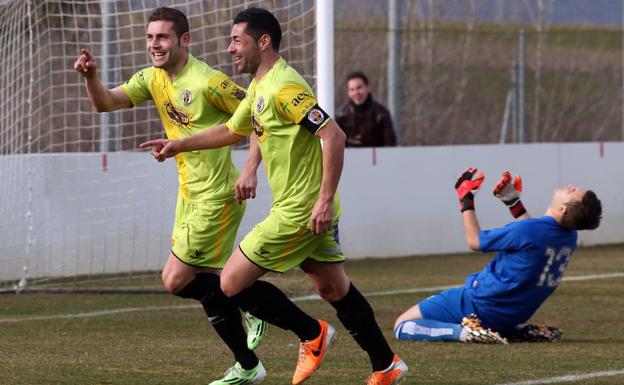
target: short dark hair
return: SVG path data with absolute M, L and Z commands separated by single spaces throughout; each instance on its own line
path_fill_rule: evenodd
M 592 190 L 588 190 L 580 201 L 574 201 L 566 204 L 566 210 L 562 218 L 561 226 L 566 229 L 589 230 L 597 228 L 599 226 L 602 216 L 602 209 L 601 202 Z
M 362 79 L 362 80 L 368 87 L 369 82 L 368 79 L 364 73 L 360 71 L 354 71 L 350 73 L 349 73 L 346 78 L 346 83 L 353 79 Z
M 189 33 L 189 23 L 186 15 L 182 12 L 174 8 L 166 7 L 159 7 L 154 10 L 148 19 L 148 23 L 156 21 L 168 21 L 173 23 L 173 28 L 179 38 L 185 33 Z
M 232 24 L 247 23 L 245 30 L 246 33 L 253 37 L 256 42 L 259 40 L 262 35 L 267 34 L 271 37 L 271 44 L 274 51 L 279 52 L 279 49 L 282 37 L 282 32 L 281 27 L 278 21 L 272 13 L 262 8 L 254 7 L 250 7 L 238 13 L 234 19 Z

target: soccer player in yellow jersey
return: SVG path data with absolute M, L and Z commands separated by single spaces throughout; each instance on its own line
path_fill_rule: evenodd
M 206 276 L 218 276 L 231 252 L 235 238 L 245 207 L 240 201 L 253 196 L 255 189 L 254 180 L 240 179 L 238 185 L 239 193 L 235 195 L 235 182 L 240 175 L 231 160 L 231 147 L 183 153 L 176 157 L 178 171 L 179 187 L 171 252 L 161 274 L 166 291 L 183 298 L 192 298 L 201 302 L 208 318 L 217 332 L 232 351 L 237 362 L 223 379 L 215 381 L 211 385 L 254 383 L 265 379 L 265 370 L 253 351 L 266 329 L 264 321 L 246 317 L 251 323 L 249 337 L 245 335 L 239 310 L 231 301 L 213 301 L 208 305 L 206 298 L 213 297 L 213 289 L 205 284 Z M 182 12 L 172 8 L 162 7 L 152 11 L 147 28 L 147 47 L 153 66 L 140 70 L 125 84 L 110 90 L 105 88 L 98 78 L 95 60 L 84 48 L 73 66 L 85 79 L 87 91 L 92 103 L 98 112 L 129 108 L 152 99 L 162 119 L 167 138 L 180 139 L 203 131 L 228 120 L 245 97 L 245 91 L 227 76 L 192 56 L 188 50 L 190 39 L 188 20 Z M 256 145 L 252 145 L 249 157 L 256 163 L 259 156 Z
M 224 294 L 243 309 L 284 329 L 292 330 L 301 340 L 298 363 L 292 381 L 296 385 L 304 381 L 317 370 L 335 334 L 333 327 L 324 321 L 311 318 L 294 304 L 277 287 L 257 279 L 269 271 L 284 272 L 299 266 L 309 275 L 320 295 L 336 309 L 338 318 L 370 358 L 373 372 L 367 380 L 370 385 L 387 385 L 396 383 L 407 373 L 408 367 L 389 347 L 376 322 L 372 307 L 350 281 L 343 268 L 344 257 L 339 243 L 338 224 L 340 209 L 337 188 L 343 165 L 345 137 L 339 126 L 319 107 L 311 89 L 301 76 L 280 57 L 281 27 L 275 17 L 264 9 L 250 8 L 238 14 L 233 22 L 229 51 L 239 72 L 252 74 L 253 78 L 245 98 L 230 120 L 202 133 L 177 140 L 156 140 L 143 143 L 140 147 L 151 147 L 155 158 L 160 161 L 184 152 L 229 145 L 252 133 L 256 135 L 274 199 L 269 215 L 246 236 L 226 264 L 221 275 L 220 286 Z

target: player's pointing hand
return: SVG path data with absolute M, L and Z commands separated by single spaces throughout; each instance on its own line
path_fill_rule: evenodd
M 159 162 L 163 162 L 167 158 L 172 157 L 176 155 L 180 152 L 180 146 L 179 142 L 166 139 L 157 139 L 155 140 L 151 140 L 140 144 L 139 147 L 144 148 L 151 147 L 151 153 L 154 158 Z
M 81 49 L 81 54 L 76 60 L 74 64 L 74 69 L 79 73 L 85 77 L 89 77 L 95 75 L 97 66 L 94 58 L 87 49 Z

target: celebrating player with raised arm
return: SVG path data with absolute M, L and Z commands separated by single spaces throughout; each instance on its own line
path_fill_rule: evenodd
M 299 360 L 291 383 L 296 385 L 304 381 L 314 373 L 320 365 L 335 334 L 333 327 L 326 322 L 312 318 L 297 307 L 277 287 L 257 279 L 269 271 L 284 272 L 299 266 L 309 275 L 320 295 L 335 308 L 339 319 L 370 358 L 373 372 L 368 379 L 368 384 L 387 385 L 398 382 L 407 372 L 407 366 L 392 352 L 378 326 L 372 309 L 366 300 L 350 281 L 343 268 L 344 257 L 338 239 L 338 221 L 340 210 L 337 188 L 343 165 L 345 135 L 333 120 L 319 107 L 311 89 L 301 76 L 280 57 L 281 27 L 273 15 L 264 9 L 250 8 L 239 13 L 234 20 L 229 51 L 239 72 L 251 73 L 253 77 L 246 97 L 229 121 L 196 135 L 176 140 L 157 140 L 144 143 L 140 147 L 152 147 L 152 152 L 158 161 L 189 151 L 225 146 L 255 132 L 274 198 L 269 215 L 245 237 L 224 268 L 220 282 L 223 293 L 243 309 L 284 329 L 291 330 L 300 338 Z M 212 282 L 219 288 L 219 281 Z
M 266 323 L 247 314 L 245 318 L 249 331 L 246 337 L 241 321 L 241 316 L 237 307 L 229 302 L 207 303 L 206 299 L 212 297 L 212 289 L 202 283 L 205 276 L 217 277 L 231 252 L 235 238 L 245 207 L 242 201 L 255 195 L 255 175 L 251 176 L 247 168 L 235 186 L 234 182 L 239 175 L 231 160 L 231 147 L 182 154 L 177 157 L 179 187 L 171 251 L 162 273 L 162 280 L 167 291 L 179 297 L 196 299 L 201 303 L 208 318 L 219 335 L 234 354 L 236 364 L 224 379 L 211 383 L 215 385 L 260 381 L 265 377 L 265 370 L 252 350 L 259 344 L 266 331 Z M 147 47 L 153 66 L 140 70 L 125 84 L 110 90 L 104 87 L 98 77 L 96 63 L 92 55 L 84 48 L 73 66 L 84 78 L 88 94 L 94 107 L 100 112 L 133 107 L 149 99 L 153 100 L 162 120 L 167 138 L 180 139 L 203 131 L 217 124 L 227 121 L 245 96 L 245 91 L 225 75 L 192 56 L 188 51 L 190 37 L 188 20 L 182 12 L 172 8 L 163 7 L 155 9 L 149 18 L 146 35 Z M 251 146 L 248 163 L 259 162 L 258 146 Z
M 504 227 L 490 230 L 481 230 L 475 213 L 474 198 L 484 180 L 484 174 L 477 174 L 476 168 L 470 168 L 459 177 L 455 186 L 460 202 L 465 236 L 468 245 L 473 251 L 498 252 L 484 269 L 467 277 L 463 287 L 445 290 L 417 304 L 398 317 L 394 330 L 396 338 L 402 340 L 455 341 L 506 344 L 508 340 L 533 341 L 561 341 L 562 334 L 559 329 L 540 325 L 525 324 L 558 286 L 577 243 L 577 230 L 594 229 L 598 227 L 602 213 L 601 203 L 594 192 L 573 186 L 562 187 L 555 190 L 544 216 L 539 218 L 530 218 L 520 200 L 522 184 L 519 176 L 513 177 L 506 171 L 493 190 L 494 195 L 503 201 L 517 220 Z

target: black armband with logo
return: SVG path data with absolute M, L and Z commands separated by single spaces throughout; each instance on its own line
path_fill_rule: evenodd
M 313 134 L 316 134 L 325 123 L 331 117 L 316 104 L 310 109 L 302 120 L 298 124 L 304 127 Z

